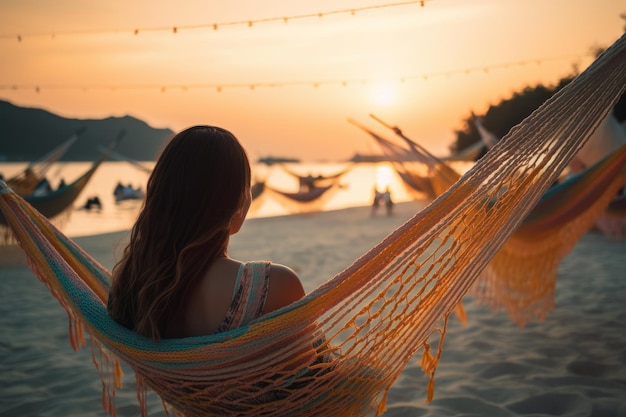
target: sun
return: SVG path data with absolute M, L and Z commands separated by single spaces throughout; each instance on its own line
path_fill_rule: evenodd
M 384 190 L 389 187 L 393 176 L 393 170 L 388 164 L 378 165 L 376 172 L 376 189 L 380 191 Z
M 396 87 L 393 83 L 387 82 L 378 82 L 372 86 L 371 93 L 371 98 L 374 103 L 378 105 L 387 107 L 392 105 L 395 103 L 397 96 L 397 91 Z

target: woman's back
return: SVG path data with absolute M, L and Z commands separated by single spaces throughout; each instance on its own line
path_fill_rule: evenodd
M 209 268 L 195 288 L 191 288 L 188 297 L 168 324 L 164 337 L 175 338 L 204 335 L 228 330 L 239 327 L 260 316 L 292 303 L 304 296 L 304 291 L 300 282 L 295 273 L 287 267 L 267 262 L 255 262 L 245 263 L 229 258 L 218 258 Z

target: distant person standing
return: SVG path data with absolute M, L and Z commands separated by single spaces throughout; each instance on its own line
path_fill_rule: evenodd
M 394 204 L 392 200 L 391 195 L 389 188 L 388 186 L 382 194 L 382 201 L 384 202 L 388 216 L 392 216 L 393 206 Z
M 123 193 L 124 189 L 124 187 L 121 182 L 122 181 L 118 181 L 117 185 L 115 186 L 114 191 L 113 193 L 115 197 L 121 197 Z
M 373 189 L 373 197 L 371 215 L 374 216 L 378 210 L 379 205 L 380 206 L 383 195 L 378 190 L 376 186 Z
M 315 185 L 314 182 L 315 180 L 313 176 L 309 173 L 306 177 L 302 178 L 300 182 L 300 192 L 308 192 L 313 190 Z

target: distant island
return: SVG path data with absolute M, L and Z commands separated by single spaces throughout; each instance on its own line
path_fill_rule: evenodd
M 267 157 L 263 157 L 259 158 L 256 162 L 260 164 L 264 164 L 270 166 L 274 164 L 287 163 L 297 163 L 301 162 L 300 159 L 295 158 L 283 157 L 277 157 L 269 156 Z
M 382 162 L 389 161 L 389 158 L 387 156 L 379 154 L 361 154 L 357 152 L 349 160 L 350 162 L 361 163 Z
M 41 109 L 16 106 L 9 102 L 0 100 L 0 162 L 23 162 L 37 160 L 71 137 L 77 131 L 84 129 L 77 140 L 61 160 L 66 161 L 92 161 L 98 157 L 102 148 L 105 148 L 123 132 L 123 138 L 116 150 L 118 154 L 133 160 L 142 161 L 154 161 L 164 145 L 175 133 L 169 128 L 153 128 L 146 123 L 131 116 L 113 117 L 102 119 L 71 119 L 62 117 Z

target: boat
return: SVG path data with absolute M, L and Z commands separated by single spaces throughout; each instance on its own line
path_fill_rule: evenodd
M 116 203 L 127 200 L 141 200 L 145 198 L 145 194 L 143 188 L 140 186 L 136 188 L 129 184 L 130 185 L 125 186 L 120 183 L 118 183 L 113 192 Z

